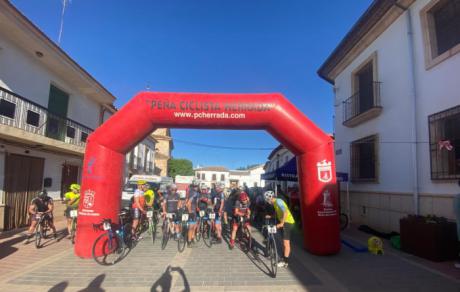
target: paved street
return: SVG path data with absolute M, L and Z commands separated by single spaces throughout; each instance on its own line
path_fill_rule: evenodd
M 32 244 L 24 245 L 18 237 L 1 239 L 0 265 L 2 274 L 0 278 L 0 291 L 131 291 L 303 291 L 387 291 L 391 290 L 404 291 L 460 291 L 460 281 L 434 273 L 420 265 L 402 259 L 396 255 L 373 256 L 367 253 L 356 253 L 345 247 L 339 255 L 327 257 L 312 256 L 295 245 L 292 260 L 289 269 L 280 269 L 276 280 L 269 275 L 268 264 L 262 255 L 255 253 L 247 255 L 237 249 L 229 250 L 226 244 L 216 245 L 209 249 L 201 243 L 195 248 L 187 249 L 182 253 L 178 253 L 176 243 L 172 240 L 163 252 L 158 245 L 152 246 L 148 238 L 140 242 L 123 261 L 112 267 L 99 266 L 92 260 L 85 260 L 74 257 L 69 240 L 63 239 L 37 251 Z M 256 233 L 256 239 L 260 242 L 260 235 Z M 9 253 L 4 252 L 9 249 Z

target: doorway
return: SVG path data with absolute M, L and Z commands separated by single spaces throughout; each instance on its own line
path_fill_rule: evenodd
M 78 183 L 79 173 L 79 167 L 74 165 L 66 164 L 64 164 L 62 168 L 61 185 L 61 198 L 63 198 L 65 193 L 68 192 L 71 184 Z
M 31 201 L 42 188 L 44 168 L 44 158 L 35 157 L 6 153 L 5 170 L 5 230 L 14 229 L 28 225 L 27 214 L 28 207 Z

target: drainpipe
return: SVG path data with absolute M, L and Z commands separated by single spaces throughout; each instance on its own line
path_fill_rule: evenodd
M 413 29 L 411 12 L 409 7 L 405 7 L 397 3 L 395 3 L 396 6 L 405 11 L 406 16 L 406 20 L 408 40 L 409 65 L 410 84 L 410 97 L 412 101 L 412 118 L 413 120 L 411 132 L 412 136 L 411 151 L 412 160 L 413 188 L 413 194 L 414 214 L 419 215 L 419 193 L 418 170 L 418 149 L 417 122 L 417 97 L 415 57 L 414 48 Z

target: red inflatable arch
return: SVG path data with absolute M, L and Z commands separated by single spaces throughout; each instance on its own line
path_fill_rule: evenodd
M 125 154 L 157 128 L 228 129 L 265 129 L 297 156 L 298 170 L 304 238 L 304 247 L 313 254 L 322 255 L 336 254 L 340 249 L 338 207 L 335 170 L 332 139 L 308 119 L 281 94 L 223 94 L 179 93 L 159 93 L 145 92 L 137 95 L 119 111 L 93 133 L 89 137 L 87 142 L 82 179 L 82 199 L 79 207 L 78 230 L 75 247 L 75 255 L 86 258 L 91 257 L 91 246 L 100 232 L 94 230 L 92 224 L 101 222 L 102 218 L 111 218 L 113 222 L 118 222 L 117 215 L 119 211 L 122 185 L 123 168 L 125 161 Z

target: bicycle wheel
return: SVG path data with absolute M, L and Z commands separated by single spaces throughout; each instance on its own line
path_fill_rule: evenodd
M 178 250 L 179 252 L 183 252 L 185 249 L 187 238 L 187 225 L 185 224 L 181 224 L 181 230 L 179 235 L 178 244 Z
M 163 251 L 166 247 L 169 240 L 169 225 L 167 220 L 165 220 L 164 224 L 163 222 L 162 235 L 162 241 L 161 248 Z
M 72 219 L 71 227 L 71 231 L 70 235 L 71 243 L 73 244 L 75 243 L 76 227 L 76 219 Z
M 212 238 L 211 233 L 212 229 L 210 225 L 210 222 L 208 221 L 203 224 L 202 235 L 203 241 L 208 248 L 211 248 L 212 244 Z
M 270 260 L 272 271 L 272 276 L 276 278 L 277 271 L 278 257 L 277 251 L 276 242 L 273 236 L 270 236 L 268 242 L 269 252 Z
M 155 225 L 154 220 L 150 219 L 149 222 L 149 234 L 151 234 L 152 238 L 152 244 L 156 243 L 155 242 L 156 236 L 156 223 Z
M 195 227 L 195 238 L 196 242 L 199 242 L 201 240 L 201 236 L 202 224 L 203 223 L 200 219 Z
M 340 216 L 340 230 L 345 230 L 347 228 L 348 224 L 348 217 L 345 213 L 341 213 Z
M 246 227 L 244 227 L 243 232 L 244 244 L 246 245 L 245 250 L 246 253 L 252 250 L 252 238 L 251 233 L 250 233 L 248 228 Z
M 119 259 L 123 256 L 124 252 L 124 246 L 117 235 L 110 236 L 108 232 L 107 232 L 100 235 L 95 241 L 92 248 L 92 257 L 98 264 L 103 265 L 112 265 L 118 262 Z
M 39 221 L 37 224 L 35 232 L 35 244 L 36 248 L 40 248 L 41 247 L 42 231 L 42 222 Z

